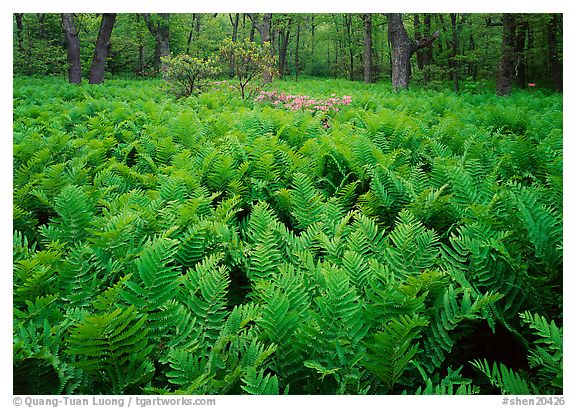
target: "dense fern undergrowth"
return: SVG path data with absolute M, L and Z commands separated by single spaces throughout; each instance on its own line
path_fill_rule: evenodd
M 319 97 L 351 95 L 352 103 L 330 117 L 242 100 L 230 90 L 215 90 L 187 100 L 175 100 L 160 91 L 161 82 L 112 80 L 100 86 L 70 86 L 60 79 L 14 79 L 14 214 L 13 335 L 14 393 L 35 394 L 246 394 L 562 394 L 562 96 L 519 91 L 509 98 L 494 97 L 491 91 L 459 94 L 419 90 L 395 94 L 384 86 L 333 80 L 274 83 L 277 89 Z

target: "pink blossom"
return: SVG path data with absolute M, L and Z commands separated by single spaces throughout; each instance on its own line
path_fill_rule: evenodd
M 534 83 L 528 83 L 528 85 L 527 83 L 528 87 L 534 87 L 537 85 Z

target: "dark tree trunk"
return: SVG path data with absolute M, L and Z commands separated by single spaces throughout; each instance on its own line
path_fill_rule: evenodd
M 373 83 L 372 60 L 372 15 L 369 13 L 364 14 L 364 15 L 364 47 L 363 51 L 364 65 L 364 83 Z
M 262 43 L 269 42 L 271 42 L 271 37 L 270 35 L 271 31 L 271 27 L 272 13 L 265 13 L 263 19 L 263 21 L 261 29 L 261 33 Z
M 103 82 L 107 58 L 108 58 L 110 47 L 110 39 L 116 18 L 116 13 L 104 13 L 102 18 L 94 53 L 93 60 L 89 72 L 89 84 L 99 84 Z
M 422 27 L 420 21 L 419 14 L 415 12 L 414 17 L 414 27 L 415 39 L 417 42 L 421 40 L 423 36 L 422 33 Z M 424 66 L 424 54 L 425 50 L 418 50 L 416 54 L 417 63 L 419 70 L 423 70 Z
M 233 19 L 232 14 L 229 14 L 229 18 L 232 26 L 232 41 L 235 42 L 237 41 L 238 28 L 240 15 L 239 13 L 235 13 L 235 15 Z
M 82 78 L 80 56 L 80 45 L 78 36 L 78 32 L 75 26 L 73 13 L 63 13 L 61 16 L 62 25 L 66 40 L 67 46 L 67 56 L 69 67 L 68 74 L 69 82 L 77 84 L 81 83 Z
M 388 25 L 388 35 L 391 43 L 392 53 L 392 84 L 395 91 L 408 88 L 410 76 L 410 58 L 415 49 L 415 44 L 408 36 L 403 24 L 401 13 L 387 13 Z
M 430 71 L 424 67 L 432 64 L 432 47 L 426 47 L 422 49 L 422 61 L 424 72 L 423 77 L 424 75 L 424 82 L 428 83 L 430 80 Z M 430 13 L 424 14 L 424 36 L 429 38 L 431 27 L 431 17 Z
M 295 56 L 295 71 L 296 81 L 298 80 L 299 72 L 299 50 L 300 38 L 301 24 L 299 20 L 297 27 L 296 41 Z
M 23 53 L 23 13 L 16 13 L 14 14 L 16 21 L 17 29 L 17 33 L 18 49 L 20 53 Z
M 263 17 L 263 22 L 260 30 L 261 34 L 262 43 L 269 42 L 272 46 L 271 35 L 270 37 L 271 31 L 272 13 L 265 13 Z M 265 72 L 262 74 L 264 83 L 270 83 L 272 80 L 272 76 L 270 72 Z M 273 48 L 271 45 L 270 51 L 273 56 Z
M 392 56 L 391 60 L 392 70 L 392 84 L 395 91 L 408 88 L 410 77 L 410 59 L 413 53 L 422 48 L 431 47 L 432 43 L 439 37 L 439 30 L 427 38 L 423 38 L 417 42 L 410 39 L 404 27 L 401 13 L 387 13 L 388 25 L 388 35 L 392 50 Z
M 349 13 L 344 16 L 345 20 L 345 24 L 348 44 L 348 50 L 350 67 L 349 78 L 352 82 L 355 78 L 354 73 L 354 47 L 352 35 L 352 14 Z
M 251 25 L 250 36 L 249 38 L 251 42 L 253 42 L 255 37 L 256 26 L 256 22 L 255 19 L 251 19 L 252 24 Z
M 140 74 L 143 74 L 144 72 L 145 63 L 144 56 L 144 47 L 142 43 L 140 44 L 139 45 L 139 70 Z
M 48 31 L 46 27 L 45 16 L 47 16 L 43 13 L 37 13 L 39 24 L 39 37 L 44 40 L 48 40 Z
M 312 40 L 311 49 L 311 54 L 312 60 L 314 60 L 315 44 L 315 27 L 316 29 L 314 14 L 312 14 L 311 19 L 311 42 Z
M 160 17 L 157 24 L 154 24 L 149 13 L 143 13 L 142 15 L 150 32 L 154 37 L 156 41 L 154 60 L 154 68 L 155 72 L 159 72 L 161 69 L 164 73 L 167 69 L 167 64 L 162 59 L 162 57 L 166 57 L 170 55 L 169 40 L 169 21 L 170 13 L 159 13 L 158 16 Z
M 459 80 L 458 63 L 457 59 L 459 44 L 459 38 L 458 17 L 457 13 L 450 13 L 452 34 L 452 38 L 451 43 L 452 47 L 451 56 L 451 71 L 454 89 L 455 92 L 459 92 Z
M 562 92 L 563 88 L 562 67 L 558 54 L 557 45 L 557 40 L 559 21 L 558 14 L 553 14 L 547 28 L 548 55 L 550 67 L 550 71 L 553 88 L 557 91 Z
M 507 96 L 511 94 L 514 75 L 515 51 L 515 15 L 510 13 L 505 13 L 502 20 L 503 24 L 502 43 L 500 67 L 497 82 L 497 95 L 502 96 Z
M 240 14 L 239 13 L 235 13 L 235 17 L 233 19 L 232 14 L 229 13 L 229 16 L 230 22 L 232 26 L 232 42 L 236 42 L 237 41 L 238 29 Z M 234 59 L 231 55 L 229 63 L 230 67 L 230 71 L 229 76 L 232 78 L 234 75 Z
M 472 78 L 475 82 L 477 80 L 478 68 L 478 63 L 474 61 L 469 61 L 468 64 L 468 73 Z M 470 35 L 470 47 L 469 47 L 471 52 L 474 52 L 476 48 L 474 37 L 472 33 Z
M 290 35 L 290 29 L 291 19 L 288 20 L 288 26 L 279 31 L 279 77 L 283 77 L 286 72 L 286 58 Z
M 192 16 L 191 25 L 187 41 L 186 54 L 189 54 L 190 52 L 190 46 L 192 42 L 193 36 L 193 34 L 195 30 L 195 22 L 197 14 L 195 12 Z
M 526 36 L 528 23 L 524 15 L 517 15 L 518 21 L 515 39 L 515 47 L 516 61 L 515 65 L 516 85 L 521 88 L 525 88 L 527 83 L 526 78 L 526 71 L 525 50 Z

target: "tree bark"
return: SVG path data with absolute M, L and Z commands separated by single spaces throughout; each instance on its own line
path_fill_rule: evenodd
M 269 42 L 271 42 L 270 31 L 271 33 L 271 27 L 272 13 L 265 13 L 263 19 L 263 21 L 261 29 L 261 35 L 262 43 Z
M 161 69 L 164 73 L 168 68 L 166 63 L 162 61 L 162 57 L 170 56 L 169 39 L 169 24 L 168 24 L 170 13 L 158 13 L 159 19 L 157 24 L 154 24 L 149 13 L 143 13 L 142 15 L 147 25 L 147 28 L 154 37 L 156 41 L 154 60 L 154 68 L 155 72 L 159 72 Z
M 502 21 L 503 25 L 502 40 L 502 45 L 500 67 L 497 82 L 497 95 L 502 96 L 507 96 L 511 94 L 514 75 L 515 49 L 515 15 L 510 13 L 504 13 Z
M 235 13 L 235 17 L 233 19 L 232 14 L 229 13 L 229 16 L 230 22 L 232 26 L 232 37 L 231 35 L 232 42 L 236 42 L 237 40 L 238 31 L 239 19 L 240 15 L 239 13 Z M 231 55 L 229 63 L 230 67 L 230 71 L 229 76 L 232 78 L 234 75 L 234 59 Z
M 558 56 L 557 45 L 557 39 L 559 20 L 558 14 L 553 14 L 547 28 L 548 55 L 549 59 L 551 79 L 553 87 L 556 91 L 562 92 L 563 88 L 562 67 Z
M 191 24 L 189 33 L 187 41 L 186 54 L 189 54 L 190 52 L 190 46 L 193 38 L 193 34 L 195 30 L 195 23 L 197 14 L 193 12 L 192 17 Z
M 291 19 L 288 20 L 288 26 L 279 31 L 280 36 L 279 37 L 280 44 L 279 49 L 279 77 L 283 77 L 286 72 L 286 61 L 287 51 L 290 35 L 290 29 Z
M 252 43 L 254 40 L 256 28 L 256 22 L 255 20 L 251 18 L 252 25 L 251 23 L 250 37 L 249 38 Z
M 260 30 L 262 43 L 270 42 L 272 46 L 271 36 L 270 38 L 272 17 L 272 13 L 265 13 L 263 17 L 263 22 Z M 268 72 L 264 72 L 263 79 L 264 83 L 270 83 L 272 80 L 272 75 Z M 273 48 L 271 45 L 270 51 L 273 56 Z
M 430 71 L 425 67 L 432 64 L 432 47 L 426 47 L 421 50 L 422 52 L 422 61 L 424 72 L 423 76 L 424 78 L 424 82 L 427 83 L 430 81 Z M 431 16 L 429 12 L 424 15 L 424 37 L 429 37 L 431 28 Z
M 297 28 L 296 40 L 295 59 L 295 71 L 296 81 L 298 80 L 299 70 L 299 49 L 300 39 L 301 23 L 302 22 L 298 21 Z
M 69 83 L 80 84 L 82 79 L 80 55 L 80 45 L 78 36 L 78 32 L 75 26 L 73 13 L 63 13 L 61 16 L 62 25 L 66 40 L 67 46 L 67 56 L 69 67 L 68 73 Z
M 16 21 L 17 29 L 17 33 L 18 49 L 20 53 L 23 53 L 23 13 L 16 13 L 14 14 Z
M 108 58 L 110 47 L 110 39 L 116 18 L 116 13 L 103 13 L 102 18 L 91 66 L 89 72 L 89 84 L 99 84 L 103 82 L 107 58 Z
M 521 88 L 525 88 L 527 83 L 526 78 L 526 66 L 525 49 L 526 37 L 528 22 L 524 15 L 517 15 L 518 21 L 516 33 L 515 38 L 515 48 L 516 60 L 515 67 L 516 85 Z
M 478 68 L 478 63 L 475 61 L 469 61 L 468 64 L 468 73 L 472 78 L 475 82 L 477 80 Z M 470 51 L 473 52 L 475 51 L 476 47 L 474 38 L 473 33 L 470 33 Z
M 352 82 L 355 78 L 354 73 L 354 47 L 352 35 L 352 14 L 349 13 L 344 16 L 345 20 L 346 33 L 347 37 L 348 47 L 349 60 L 350 66 L 349 78 Z
M 410 70 L 410 59 L 413 53 L 422 48 L 431 47 L 433 42 L 439 37 L 439 30 L 427 38 L 423 38 L 417 42 L 410 39 L 404 27 L 401 13 L 387 13 L 388 25 L 388 35 L 392 50 L 392 84 L 395 91 L 408 88 L 411 73 Z
M 48 40 L 48 31 L 46 27 L 46 22 L 45 20 L 46 14 L 42 13 L 37 13 L 39 25 L 39 37 L 44 40 Z
M 364 16 L 364 51 L 363 55 L 364 61 L 364 83 L 373 83 L 372 58 L 372 14 L 366 13 Z
M 422 28 L 419 16 L 419 14 L 415 12 L 413 20 L 414 26 L 415 39 L 417 42 L 421 40 L 423 36 L 422 33 Z M 417 63 L 419 70 L 423 70 L 424 66 L 424 50 L 418 50 L 416 54 Z
M 315 29 L 316 27 L 314 19 L 315 20 L 314 14 L 312 14 L 311 19 L 311 42 L 312 40 L 311 49 L 311 54 L 312 60 L 314 60 L 315 46 Z
M 450 13 L 452 33 L 452 39 L 451 43 L 452 47 L 451 56 L 451 71 L 454 89 L 455 92 L 459 92 L 459 80 L 458 63 L 457 59 L 459 43 L 459 36 L 458 17 L 457 13 Z
M 408 36 L 403 24 L 401 13 L 387 13 L 388 23 L 388 34 L 391 42 L 392 50 L 392 83 L 394 90 L 406 89 L 409 85 L 409 79 L 411 74 L 410 69 L 410 60 L 415 44 Z

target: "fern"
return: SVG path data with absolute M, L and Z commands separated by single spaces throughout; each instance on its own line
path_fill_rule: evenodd
M 197 340 L 201 344 L 209 344 L 217 338 L 228 312 L 226 310 L 228 287 L 230 283 L 227 268 L 221 265 L 217 266 L 220 258 L 215 256 L 210 256 L 205 258 L 202 262 L 198 263 L 195 268 L 188 271 L 184 280 L 184 287 L 185 291 L 180 298 L 183 304 L 188 305 L 192 314 L 195 319 L 194 330 L 194 334 L 190 336 Z
M 244 383 L 241 388 L 249 394 L 256 395 L 279 395 L 278 380 L 276 376 L 269 374 L 264 375 L 264 370 L 262 369 L 258 371 L 253 367 L 249 367 L 244 378 L 242 380 Z
M 539 394 L 538 390 L 535 385 L 525 379 L 520 375 L 512 370 L 508 369 L 504 364 L 493 363 L 492 369 L 486 360 L 476 360 L 471 364 L 482 372 L 490 381 L 491 384 L 500 390 L 502 394 L 515 395 L 520 395 Z
M 99 314 L 85 318 L 72 330 L 70 335 L 68 353 L 79 357 L 78 362 L 74 364 L 96 378 L 100 377 L 100 373 L 105 372 L 106 376 L 103 380 L 109 383 L 112 392 L 117 394 L 136 389 L 150 379 L 153 373 L 153 366 L 148 357 L 152 350 L 152 345 L 148 345 L 148 330 L 146 326 L 146 316 L 138 317 L 136 309 L 132 306 L 126 309 L 117 309 L 109 313 Z
M 55 209 L 59 216 L 54 222 L 54 226 L 57 232 L 56 239 L 61 239 L 70 244 L 81 241 L 86 237 L 88 228 L 93 217 L 93 209 L 88 196 L 81 188 L 74 186 L 68 186 L 55 198 Z
M 563 329 L 557 327 L 554 321 L 549 322 L 543 317 L 526 311 L 520 314 L 522 321 L 532 329 L 534 334 L 541 338 L 536 340 L 533 347 L 529 352 L 528 360 L 530 367 L 538 369 L 538 378 L 543 385 L 541 391 L 547 391 L 550 385 L 555 393 L 562 390 L 563 386 Z
M 314 187 L 311 181 L 306 175 L 300 173 L 294 174 L 293 183 L 293 190 L 291 194 L 292 200 L 292 214 L 296 220 L 297 226 L 299 229 L 303 230 L 312 224 L 321 220 L 321 216 L 323 209 L 323 200 L 319 193 Z
M 450 352 L 456 342 L 451 333 L 462 321 L 466 320 L 482 318 L 484 316 L 488 319 L 490 309 L 496 301 L 503 297 L 498 294 L 488 293 L 481 296 L 474 296 L 470 289 L 466 288 L 459 290 L 450 285 L 436 301 L 427 336 L 424 342 L 425 349 L 427 354 L 427 360 L 435 367 L 440 366 L 446 358 L 446 354 Z
M 382 331 L 375 333 L 371 341 L 367 343 L 368 350 L 365 365 L 368 370 L 380 379 L 387 390 L 390 391 L 400 378 L 410 362 L 416 354 L 418 350 L 418 345 L 411 343 L 418 338 L 423 327 L 427 326 L 428 322 L 425 318 L 416 315 L 414 316 L 401 316 L 398 320 L 394 319 L 389 322 Z

